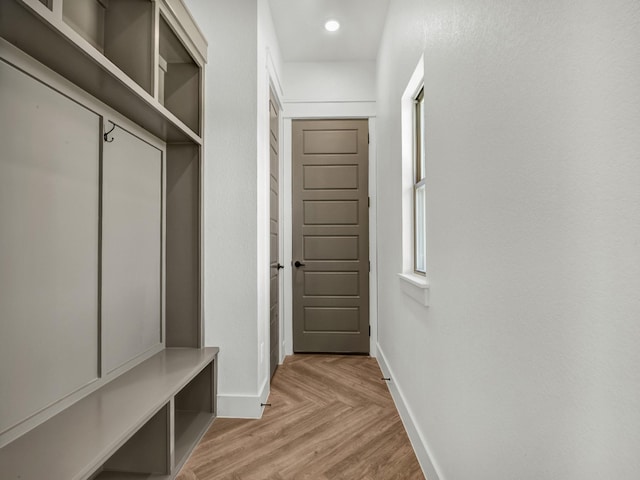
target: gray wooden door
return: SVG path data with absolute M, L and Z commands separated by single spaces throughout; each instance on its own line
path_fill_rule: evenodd
M 368 120 L 298 120 L 293 122 L 293 309 L 294 352 L 369 353 L 369 348 L 368 157 Z
M 279 273 L 281 266 L 279 262 L 279 153 L 278 145 L 279 133 L 279 120 L 278 107 L 272 91 L 270 97 L 270 263 L 271 269 L 270 292 L 270 373 L 272 377 L 279 362 L 279 346 L 280 342 L 279 323 Z

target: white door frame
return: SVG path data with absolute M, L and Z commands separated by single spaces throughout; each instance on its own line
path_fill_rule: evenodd
M 270 118 L 269 107 L 270 91 L 274 94 L 273 98 L 279 110 L 279 152 L 282 150 L 283 106 L 283 90 L 277 68 L 269 48 L 265 48 L 264 71 L 258 73 L 258 111 L 257 134 L 258 142 L 257 153 L 257 190 L 258 246 L 257 250 L 258 272 L 258 314 L 256 320 L 257 335 L 255 347 L 258 360 L 257 367 L 258 373 L 257 404 L 266 402 L 270 391 L 269 357 L 270 333 L 270 280 L 271 276 L 270 255 L 270 159 Z M 280 277 L 280 295 L 279 299 L 280 321 L 280 336 L 278 340 L 282 346 L 283 324 L 282 316 L 283 312 L 282 279 Z M 279 190 L 280 212 L 282 212 L 282 157 L 279 153 Z M 279 232 L 280 237 L 279 254 L 281 263 L 283 254 L 282 239 L 283 227 L 280 221 Z M 256 407 L 255 413 L 244 418 L 261 418 L 263 407 Z M 280 355 L 282 358 L 282 347 L 280 347 Z
M 368 119 L 370 141 L 369 146 L 369 195 L 371 202 L 369 213 L 369 245 L 371 268 L 369 280 L 370 298 L 370 356 L 377 357 L 377 329 L 378 325 L 377 310 L 377 190 L 376 119 L 374 102 L 333 102 L 327 103 L 301 102 L 289 103 L 285 101 L 282 114 L 283 120 L 281 135 L 281 153 L 282 173 L 281 182 L 282 208 L 281 212 L 283 252 L 281 258 L 284 266 L 283 275 L 284 284 L 282 290 L 283 330 L 284 336 L 280 357 L 293 354 L 292 244 L 292 121 L 299 119 Z

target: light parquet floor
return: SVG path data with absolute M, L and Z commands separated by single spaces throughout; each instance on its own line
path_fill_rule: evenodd
M 272 406 L 266 407 L 262 420 L 217 419 L 203 438 L 178 476 L 176 480 L 216 480 L 220 479 L 265 480 L 416 480 L 424 478 L 394 404 L 375 359 L 369 357 L 328 355 L 295 355 L 286 358 L 273 378 L 269 400 Z

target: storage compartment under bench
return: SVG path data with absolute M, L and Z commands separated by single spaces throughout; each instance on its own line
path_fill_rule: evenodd
M 217 347 L 200 349 L 178 348 L 164 350 L 128 371 L 19 438 L 0 449 L 0 471 L 5 479 L 37 480 L 106 479 L 173 479 L 190 453 L 216 416 Z

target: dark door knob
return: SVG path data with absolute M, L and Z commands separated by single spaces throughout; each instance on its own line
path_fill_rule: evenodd
M 299 262 L 301 261 L 296 260 L 294 264 L 296 268 L 298 268 L 302 266 L 305 266 L 306 264 Z
M 279 263 L 278 263 L 276 267 L 279 271 L 279 269 L 284 269 L 284 266 Z

